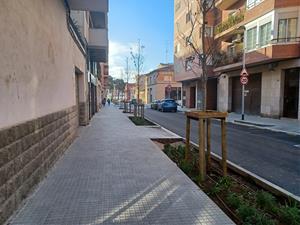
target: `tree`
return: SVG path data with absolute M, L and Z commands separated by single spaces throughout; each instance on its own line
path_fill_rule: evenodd
M 124 93 L 125 87 L 125 83 L 123 79 L 115 79 L 114 81 L 116 91 L 117 89 L 118 97 L 118 101 L 120 98 L 120 94 L 123 93 Z
M 135 52 L 132 48 L 131 51 L 131 55 L 133 62 L 135 68 L 137 72 L 136 82 L 137 90 L 137 103 L 139 103 L 139 99 L 140 93 L 139 89 L 140 83 L 140 72 L 142 71 L 144 64 L 144 57 L 142 53 L 142 50 L 145 48 L 142 44 L 141 46 L 140 40 L 138 40 L 137 49 Z
M 184 33 L 179 31 L 181 38 L 185 43 L 188 47 L 190 51 L 190 57 L 184 60 L 184 67 L 190 69 L 195 75 L 195 76 L 200 78 L 201 104 L 201 110 L 206 110 L 207 86 L 207 81 L 209 73 L 208 69 L 213 67 L 214 64 L 216 64 L 217 60 L 218 45 L 214 42 L 213 38 L 212 31 L 208 29 L 207 22 L 207 17 L 209 13 L 213 13 L 215 9 L 215 0 L 196 0 L 192 1 L 188 0 L 183 0 L 187 8 L 188 12 L 186 16 L 187 21 L 189 21 L 190 25 L 190 29 L 188 33 Z M 179 27 L 176 28 L 180 29 Z
M 110 91 L 111 93 L 114 89 L 114 80 L 112 76 L 108 76 L 108 88 Z

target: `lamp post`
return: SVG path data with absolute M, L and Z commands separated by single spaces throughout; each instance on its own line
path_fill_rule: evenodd
M 131 48 L 131 53 L 130 51 L 134 64 L 134 65 L 137 71 L 137 105 L 139 102 L 139 93 L 140 77 L 140 72 L 141 72 L 144 61 L 143 55 L 142 54 L 142 50 L 146 47 L 142 45 L 141 46 L 140 39 L 138 39 L 138 46 L 137 53 L 134 53 Z

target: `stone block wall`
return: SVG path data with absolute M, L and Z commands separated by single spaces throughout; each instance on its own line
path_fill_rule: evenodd
M 0 224 L 3 224 L 8 218 L 17 208 L 24 199 L 43 178 L 47 172 L 53 165 L 58 158 L 62 155 L 75 138 L 78 125 L 78 114 L 77 107 L 73 106 L 64 110 L 47 115 L 15 126 L 0 130 Z
M 79 105 L 79 125 L 84 126 L 88 125 L 89 123 L 89 106 L 88 102 L 80 102 Z

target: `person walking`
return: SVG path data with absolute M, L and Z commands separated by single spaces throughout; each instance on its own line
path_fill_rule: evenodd
M 110 99 L 107 99 L 108 106 L 110 106 L 110 101 L 111 103 Z
M 106 98 L 103 98 L 102 101 L 102 106 L 105 107 L 106 102 Z

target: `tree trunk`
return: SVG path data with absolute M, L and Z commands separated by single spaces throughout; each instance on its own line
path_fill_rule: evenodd
M 204 8 L 202 12 L 203 21 L 202 28 L 201 33 L 202 31 L 202 55 L 201 59 L 202 69 L 201 86 L 202 94 L 202 110 L 205 111 L 206 111 L 206 99 L 207 91 L 206 93 L 207 79 L 207 70 L 206 65 L 207 61 L 206 50 L 205 36 L 206 18 L 206 9 Z

